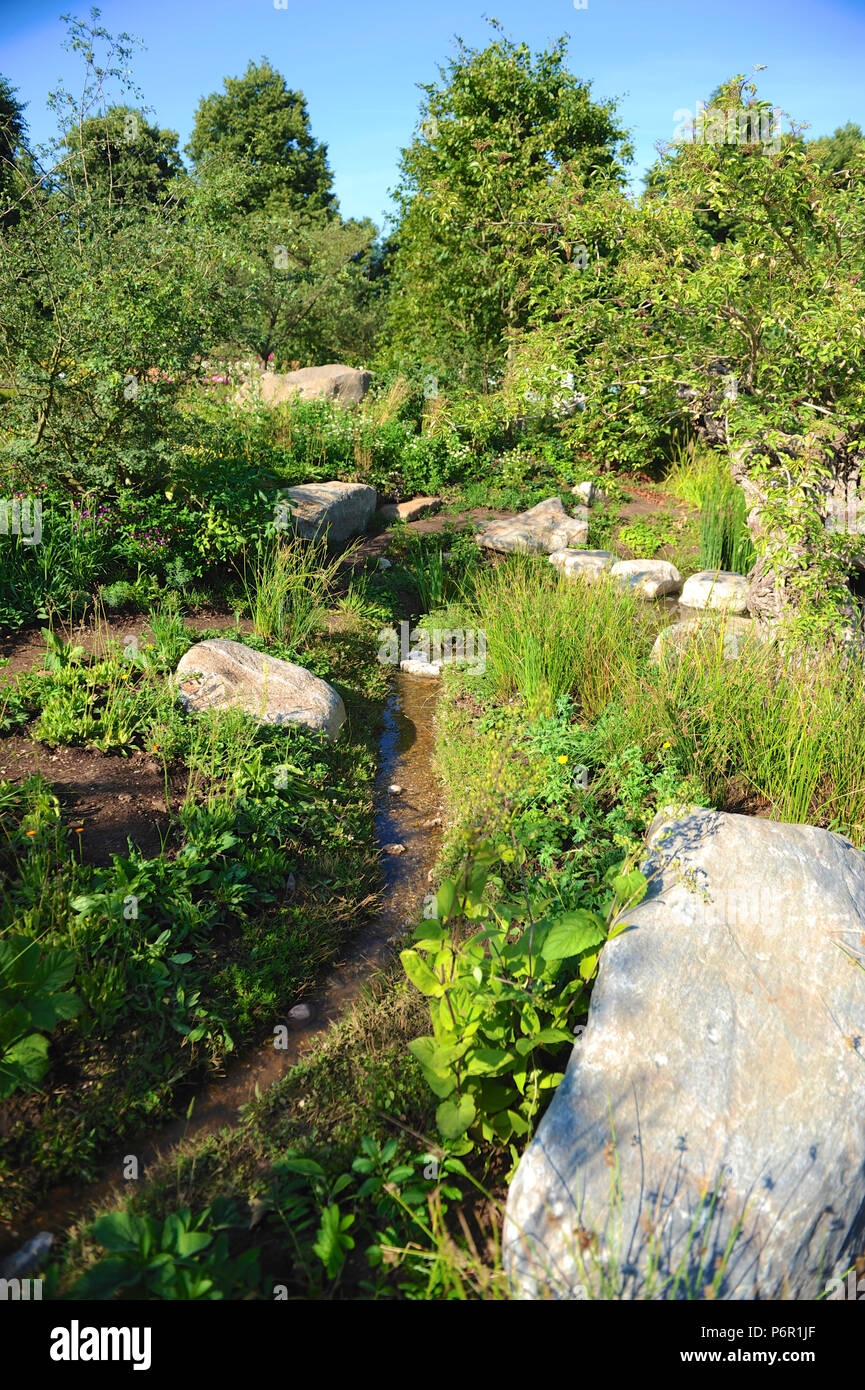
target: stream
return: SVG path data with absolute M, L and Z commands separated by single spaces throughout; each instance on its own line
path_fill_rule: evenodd
M 289 1025 L 288 1046 L 277 1049 L 270 1040 L 233 1061 L 196 1094 L 190 1116 L 177 1118 L 142 1140 L 126 1139 L 122 1152 L 105 1165 L 99 1178 L 84 1187 L 72 1183 L 50 1189 L 36 1212 L 27 1213 L 0 1231 L 0 1254 L 7 1255 L 43 1230 L 58 1235 L 72 1224 L 86 1218 L 91 1207 L 108 1203 L 123 1182 L 124 1156 L 132 1153 L 138 1158 L 140 1175 L 185 1140 L 206 1136 L 238 1122 L 241 1109 L 288 1073 L 304 1049 L 321 1036 L 359 994 L 369 977 L 393 958 L 397 946 L 392 939 L 415 925 L 439 847 L 440 829 L 422 824 L 439 816 L 439 787 L 431 769 L 438 682 L 410 677 L 397 670 L 385 708 L 379 743 L 379 767 L 374 790 L 376 838 L 380 846 L 400 844 L 405 852 L 382 856 L 383 894 L 379 911 L 347 945 L 344 955 L 314 993 L 304 1000 L 310 1017 L 295 1024 L 288 1013 L 275 1022 Z M 388 790 L 393 784 L 402 788 L 397 794 Z

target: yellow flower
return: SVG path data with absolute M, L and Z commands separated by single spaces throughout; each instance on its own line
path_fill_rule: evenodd
M 671 747 L 672 745 L 670 741 L 665 741 L 662 745 L 662 749 L 667 749 Z
M 557 761 L 562 765 L 566 764 L 569 760 L 567 755 L 559 755 Z

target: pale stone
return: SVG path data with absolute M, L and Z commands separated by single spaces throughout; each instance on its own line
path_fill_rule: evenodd
M 331 481 L 302 484 L 286 490 L 291 506 L 292 519 L 296 532 L 305 539 L 317 539 L 325 536 L 330 544 L 338 544 L 365 530 L 375 510 L 376 490 L 365 484 Z
M 684 648 L 702 635 L 709 637 L 716 634 L 725 658 L 735 660 L 739 658 L 748 643 L 768 640 L 768 631 L 751 619 L 715 611 L 707 610 L 701 616 L 670 624 L 659 633 L 651 650 L 650 663 L 655 664 L 675 658 Z
M 515 517 L 491 521 L 479 533 L 476 539 L 480 546 L 503 552 L 553 553 L 558 550 L 584 545 L 588 538 L 588 516 L 572 517 L 567 514 L 559 497 L 551 497 Z
M 346 717 L 343 700 L 328 683 L 298 665 L 261 653 L 238 642 L 220 638 L 197 643 L 184 654 L 177 667 L 180 700 L 186 710 L 192 712 L 239 707 L 263 723 L 279 725 L 298 724 L 330 738 L 336 737 Z
M 616 562 L 610 572 L 612 577 L 628 585 L 642 597 L 650 600 L 655 598 L 678 593 L 682 585 L 682 578 L 676 567 L 666 560 L 650 559 L 635 559 Z
M 242 404 L 253 398 L 256 391 L 266 405 L 276 406 L 298 397 L 305 399 L 326 399 L 342 406 L 360 404 L 366 395 L 372 379 L 371 372 L 338 364 L 308 367 L 287 373 L 264 372 L 256 380 L 241 387 L 236 396 L 237 403 Z
M 440 510 L 442 503 L 442 499 L 438 497 L 418 497 L 408 501 L 392 504 L 387 504 L 379 508 L 378 517 L 384 522 L 400 521 L 408 524 L 424 516 L 434 514 Z
M 613 554 L 602 550 L 584 550 L 562 549 L 552 553 L 549 558 L 549 562 L 561 574 L 570 578 L 579 578 L 591 582 L 595 582 L 608 572 L 615 561 Z
M 748 612 L 748 581 L 746 577 L 733 573 L 721 571 L 705 570 L 688 577 L 682 590 L 680 602 L 683 606 L 699 609 L 712 608 L 740 614 Z
M 810 826 L 785 824 L 701 809 L 674 821 L 658 817 L 649 832 L 643 867 L 650 883 L 646 898 L 623 916 L 628 926 L 603 947 L 586 1030 L 510 1188 L 503 1241 L 505 1267 L 521 1297 L 634 1299 L 683 1296 L 670 1282 L 681 1267 L 692 1296 L 700 1297 L 730 1243 L 716 1299 L 813 1299 L 861 1253 L 865 1228 L 865 1066 L 861 1043 L 865 1013 L 865 856 L 843 836 Z

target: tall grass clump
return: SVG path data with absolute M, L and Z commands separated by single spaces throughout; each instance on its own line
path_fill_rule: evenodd
M 747 523 L 747 506 L 743 490 L 727 475 L 711 481 L 703 493 L 700 545 L 700 566 L 704 569 L 722 570 L 746 575 L 754 563 L 754 549 Z
M 814 824 L 842 831 L 861 845 L 865 840 L 865 673 L 841 652 L 785 653 L 775 646 L 755 641 L 743 641 L 736 660 L 730 658 L 730 638 L 720 627 L 692 644 L 676 661 L 665 665 L 652 691 L 647 680 L 636 717 L 667 732 L 682 770 L 695 773 L 722 805 L 726 788 L 735 777 L 767 801 L 773 820 Z
M 297 650 L 319 625 L 325 600 L 339 567 L 341 557 L 328 558 L 326 542 L 308 541 L 295 537 L 290 540 L 261 544 L 250 562 L 245 559 L 242 581 L 255 633 L 265 641 L 280 640 L 293 649 Z
M 545 558 L 515 554 L 503 563 L 477 573 L 472 602 L 478 626 L 486 632 L 487 656 L 497 693 L 507 696 L 519 693 L 527 703 L 541 710 L 550 709 L 561 696 L 574 695 L 585 718 L 594 719 L 610 701 L 634 683 L 651 642 L 645 610 L 632 592 L 608 580 L 595 584 L 556 575 Z
M 672 462 L 665 479 L 666 485 L 671 492 L 682 501 L 695 508 L 702 509 L 707 495 L 712 489 L 726 480 L 730 480 L 729 465 L 725 456 L 713 450 L 702 448 L 693 439 L 685 443 L 680 443 L 673 456 Z

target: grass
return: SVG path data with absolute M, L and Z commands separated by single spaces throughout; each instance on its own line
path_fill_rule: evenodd
M 476 625 L 486 631 L 487 652 L 498 694 L 505 696 L 519 694 L 528 704 L 549 709 L 579 684 L 581 708 L 589 719 L 601 710 L 618 688 L 630 680 L 640 653 L 647 645 L 647 630 L 644 607 L 628 590 L 608 583 L 592 586 L 557 576 L 545 558 L 517 555 L 498 565 L 478 572 L 472 602 Z
M 297 651 L 318 627 L 324 610 L 324 604 L 340 566 L 341 557 L 328 558 L 326 543 L 295 538 L 259 547 L 250 563 L 244 563 L 242 580 L 256 635 L 266 641 L 277 640 Z
M 728 474 L 709 483 L 703 494 L 700 542 L 700 565 L 702 569 L 722 570 L 746 575 L 753 565 L 755 556 L 754 549 L 747 523 L 747 506 L 744 493 Z

